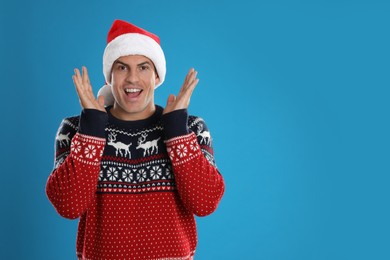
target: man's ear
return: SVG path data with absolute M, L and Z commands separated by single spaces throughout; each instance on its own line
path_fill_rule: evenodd
M 160 83 L 160 79 L 157 73 L 155 73 L 155 85 L 158 85 Z

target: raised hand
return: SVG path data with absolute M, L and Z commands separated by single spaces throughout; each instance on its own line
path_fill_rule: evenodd
M 196 71 L 192 68 L 191 68 L 186 77 L 183 84 L 177 97 L 173 94 L 169 95 L 167 103 L 163 113 L 164 114 L 171 112 L 175 110 L 183 109 L 188 108 L 190 101 L 191 96 L 195 88 L 199 81 L 199 79 L 195 77 L 197 76 L 197 71 Z
M 72 78 L 78 94 L 81 106 L 85 109 L 96 109 L 101 111 L 106 112 L 104 105 L 104 97 L 99 95 L 98 99 L 96 99 L 93 93 L 88 74 L 87 68 L 83 66 L 82 69 L 82 75 L 81 75 L 79 70 L 78 69 L 74 69 L 75 75 L 72 76 Z

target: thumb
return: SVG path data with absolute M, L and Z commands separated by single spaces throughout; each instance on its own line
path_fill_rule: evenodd
M 101 95 L 99 97 L 98 95 L 98 100 L 97 100 L 99 105 L 102 107 L 104 107 L 105 103 L 104 105 L 104 97 L 105 96 Z
M 167 101 L 167 106 L 171 104 L 176 100 L 176 96 L 172 94 L 170 94 Z

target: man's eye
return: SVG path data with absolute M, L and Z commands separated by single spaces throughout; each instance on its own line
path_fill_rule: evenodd
M 149 69 L 149 66 L 145 65 L 141 66 L 140 65 L 140 70 L 145 70 Z
M 117 64 L 115 68 L 117 69 L 115 70 L 121 71 L 125 71 L 127 69 L 126 66 L 119 64 Z

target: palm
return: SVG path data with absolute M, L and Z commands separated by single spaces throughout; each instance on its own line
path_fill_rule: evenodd
M 96 99 L 93 93 L 89 78 L 87 69 L 86 67 L 82 67 L 82 76 L 77 68 L 73 71 L 76 73 L 72 77 L 77 92 L 79 97 L 81 106 L 85 109 L 96 109 L 105 112 L 104 103 L 104 97 L 99 95 L 98 99 Z
M 197 76 L 197 71 L 195 71 L 192 67 L 188 73 L 177 97 L 173 94 L 169 95 L 168 99 L 167 104 L 162 114 L 166 114 L 173 111 L 181 109 L 185 109 L 188 108 L 190 101 L 191 96 L 195 88 L 199 81 L 199 79 L 195 77 Z

